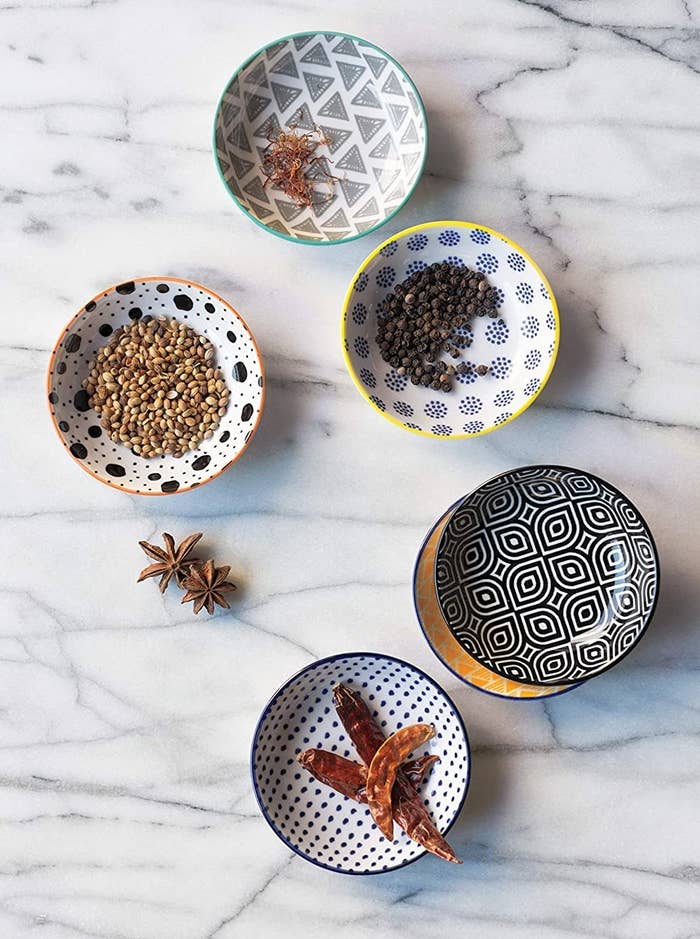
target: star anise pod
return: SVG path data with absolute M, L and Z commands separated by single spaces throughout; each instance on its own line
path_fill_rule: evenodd
M 230 605 L 222 594 L 237 590 L 236 585 L 226 580 L 230 570 L 230 566 L 215 567 L 213 559 L 201 564 L 193 565 L 183 583 L 183 587 L 187 590 L 181 601 L 182 603 L 193 602 L 193 610 L 196 615 L 205 607 L 210 615 L 214 614 L 216 604 L 228 609 Z
M 150 544 L 145 541 L 140 541 L 139 545 L 148 556 L 154 559 L 157 563 L 151 564 L 140 572 L 137 583 L 149 578 L 160 576 L 159 588 L 161 592 L 165 591 L 171 580 L 174 576 L 178 586 L 182 587 L 185 579 L 195 561 L 189 557 L 193 549 L 202 537 L 202 533 L 195 533 L 186 538 L 180 545 L 176 546 L 174 539 L 169 533 L 163 533 L 165 548 Z

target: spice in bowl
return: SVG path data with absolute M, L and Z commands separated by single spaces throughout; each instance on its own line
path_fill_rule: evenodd
M 177 320 L 163 316 L 156 318 L 144 317 L 141 321 L 116 329 L 107 345 L 100 348 L 83 386 L 89 395 L 89 404 L 100 416 L 102 425 L 113 442 L 124 444 L 142 458 L 169 455 L 180 457 L 212 436 L 229 403 L 229 392 L 221 371 L 215 364 L 215 348 L 208 339 Z
M 274 136 L 269 138 L 269 143 L 262 155 L 262 169 L 264 177 L 264 186 L 270 183 L 283 191 L 296 205 L 306 207 L 321 204 L 331 199 L 336 178 L 327 171 L 325 158 L 317 154 L 318 147 L 329 143 L 327 139 L 318 129 L 312 133 L 296 133 L 294 125 L 289 125 L 289 130 L 281 130 Z M 319 193 L 316 188 L 317 183 L 322 183 L 328 186 L 327 192 Z
M 445 261 L 434 263 L 404 279 L 382 301 L 378 312 L 376 339 L 382 358 L 402 375 L 408 375 L 412 383 L 444 392 L 450 392 L 454 376 L 473 372 L 482 377 L 489 372 L 489 366 L 481 364 L 476 366 L 458 360 L 462 353 L 461 347 L 471 343 L 471 336 L 463 330 L 473 318 L 487 316 L 493 318 L 498 316 L 496 308 L 497 294 L 484 273 Z M 441 357 L 444 353 L 454 361 L 448 362 Z

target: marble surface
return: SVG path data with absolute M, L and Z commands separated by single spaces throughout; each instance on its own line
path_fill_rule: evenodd
M 241 937 L 400 939 L 452 934 L 483 939 L 689 939 L 700 936 L 698 556 L 698 284 L 700 215 L 699 0 L 499 0 L 427 4 L 323 1 L 0 0 L 0 246 L 3 479 L 0 587 L 0 935 L 9 939 L 237 939 Z M 655 622 L 644 641 L 618 668 L 567 696 L 543 704 L 501 701 L 462 686 L 430 653 L 415 623 L 409 583 L 416 550 L 427 528 L 453 500 L 498 470 L 542 460 L 589 468 L 625 490 L 649 519 L 662 557 L 663 589 Z M 426 668 L 456 699 L 470 732 L 475 760 L 471 791 L 453 838 L 466 863 L 457 869 L 430 858 L 382 878 L 349 878 L 318 870 L 289 853 L 258 814 L 248 775 L 248 743 L 261 706 L 287 675 L 319 656 L 358 648 L 390 652 Z M 267 411 L 251 450 L 229 473 L 199 491 L 154 501 L 125 496 L 96 484 L 67 459 L 49 425 L 43 380 L 50 348 L 68 317 L 101 287 L 145 272 L 199 279 L 230 299 L 250 323 L 261 345 L 270 379 Z M 456 443 L 422 439 L 397 430 L 371 413 L 343 369 L 338 333 L 341 297 L 356 265 L 382 238 L 410 224 L 443 216 L 478 221 L 508 233 L 539 261 L 559 297 L 563 333 L 558 365 L 541 399 L 516 422 L 486 437 Z M 273 238 L 249 223 L 229 200 L 213 167 L 209 135 L 216 97 L 239 60 L 277 34 L 326 26 L 364 35 L 393 53 L 410 70 L 428 106 L 431 140 L 426 172 L 412 200 L 388 227 L 358 242 L 329 249 L 302 248 Z M 149 584 L 133 583 L 144 560 L 136 543 L 165 529 L 179 535 L 200 529 L 243 586 L 231 613 L 200 620 Z

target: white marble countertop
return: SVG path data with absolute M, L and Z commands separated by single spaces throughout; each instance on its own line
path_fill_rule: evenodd
M 2 0 L 0 10 L 0 262 L 3 462 L 0 603 L 0 933 L 3 939 L 267 939 L 412 939 L 451 934 L 477 939 L 689 939 L 700 936 L 698 633 L 698 269 L 700 265 L 700 3 L 696 0 L 495 0 L 428 4 L 324 1 Z M 638 648 L 615 670 L 547 704 L 500 701 L 463 686 L 432 656 L 415 623 L 410 587 L 414 555 L 429 524 L 456 498 L 498 470 L 549 460 L 591 469 L 629 493 L 652 525 L 661 555 L 664 584 L 656 621 Z M 474 759 L 471 795 L 452 835 L 465 864 L 454 869 L 430 857 L 385 877 L 352 878 L 321 871 L 290 854 L 259 815 L 250 786 L 247 758 L 252 730 L 263 703 L 288 675 L 320 655 L 367 648 L 396 654 L 426 669 L 455 697 L 471 735 Z M 68 317 L 101 287 L 147 272 L 198 279 L 230 299 L 256 331 L 267 364 L 270 397 L 259 433 L 243 461 L 202 490 L 156 501 L 126 496 L 96 484 L 67 459 L 49 424 L 43 383 L 49 350 Z M 474 220 L 506 232 L 539 260 L 560 300 L 563 333 L 557 369 L 539 401 L 516 422 L 486 437 L 456 443 L 415 438 L 380 420 L 357 394 L 343 366 L 338 335 L 340 301 L 353 269 L 382 238 L 417 221 L 446 217 Z M 382 231 L 349 245 L 315 251 L 272 238 L 245 219 L 226 195 L 211 161 L 210 132 L 215 100 L 236 64 L 265 41 L 295 30 L 322 27 L 357 33 L 388 49 L 408 68 L 425 98 L 432 137 L 426 172 L 408 206 Z M 181 535 L 201 528 L 245 588 L 231 613 L 199 619 L 135 578 L 144 561 L 136 543 L 165 529 Z

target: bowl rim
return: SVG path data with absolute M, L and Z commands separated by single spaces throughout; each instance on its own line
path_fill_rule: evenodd
M 214 114 L 212 137 L 212 152 L 219 177 L 229 195 L 241 212 L 263 230 L 284 240 L 296 244 L 325 247 L 350 243 L 372 233 L 391 220 L 406 204 L 413 194 L 422 176 L 427 159 L 429 132 L 426 108 L 416 84 L 406 69 L 391 55 L 378 45 L 354 34 L 338 30 L 318 28 L 293 32 L 267 42 L 246 58 L 231 74 L 218 99 Z M 409 84 L 416 97 L 424 127 L 424 140 L 423 151 L 418 171 L 414 181 L 403 199 L 391 213 L 366 230 L 344 238 L 334 240 L 328 239 L 322 240 L 304 239 L 277 231 L 255 217 L 234 194 L 230 188 L 222 172 L 217 151 L 216 136 L 217 123 L 224 96 L 236 76 L 260 55 L 273 45 L 307 35 L 327 35 L 330 34 L 356 41 L 377 51 L 395 65 Z
M 473 222 L 445 219 L 419 223 L 396 233 L 383 241 L 363 260 L 352 276 L 343 303 L 341 314 L 341 339 L 343 356 L 346 367 L 356 388 L 371 407 L 384 418 L 396 426 L 415 435 L 446 441 L 460 440 L 482 436 L 507 426 L 527 410 L 534 402 L 544 389 L 554 369 L 559 349 L 561 327 L 557 302 L 550 284 L 541 269 L 528 252 L 514 241 L 496 230 L 484 225 Z M 448 226 L 483 231 L 504 241 L 519 252 L 530 263 L 545 285 L 554 318 L 554 346 L 547 369 L 535 393 L 531 395 L 519 409 L 503 422 L 473 433 L 465 433 L 443 436 L 427 431 L 406 427 L 404 423 L 386 411 L 382 411 L 373 401 L 356 374 L 346 343 L 347 337 L 347 315 L 356 280 L 365 269 L 380 253 L 389 244 L 419 231 L 444 226 Z
M 574 687 L 599 676 L 616 666 L 635 649 L 647 631 L 656 611 L 661 585 L 661 570 L 659 553 L 649 525 L 635 503 L 622 491 L 607 480 L 587 470 L 555 463 L 539 463 L 514 467 L 498 473 L 481 483 L 458 500 L 455 510 L 484 486 L 510 474 L 526 470 L 553 470 L 579 473 L 612 490 L 629 504 L 637 514 L 651 546 L 654 562 L 655 584 L 654 597 L 642 627 L 635 641 L 625 650 L 621 656 L 601 669 L 590 673 L 574 683 Z M 446 533 L 447 525 L 436 548 L 436 561 Z M 442 606 L 437 589 L 435 568 L 433 576 L 438 604 L 442 612 Z M 536 684 L 545 685 L 556 685 L 562 682 L 540 681 Z M 484 667 L 503 677 L 507 677 L 490 665 Z M 474 657 L 480 664 L 484 664 L 475 655 Z
M 553 693 L 527 697 L 514 697 L 484 688 L 466 678 L 443 659 L 433 644 L 425 628 L 418 606 L 417 590 L 418 570 L 425 547 L 433 536 L 437 527 L 446 517 L 454 512 L 463 499 L 458 499 L 433 523 L 423 539 L 414 563 L 412 581 L 412 593 L 414 610 L 419 627 L 427 644 L 432 652 L 442 665 L 463 683 L 483 694 L 503 700 L 526 702 L 548 700 L 568 693 L 584 684 L 586 680 L 578 681 Z
M 125 494 L 149 497 L 158 497 L 176 495 L 197 489 L 212 481 L 222 474 L 243 455 L 252 441 L 258 429 L 264 408 L 266 395 L 266 383 L 263 359 L 254 336 L 247 323 L 231 303 L 209 288 L 194 280 L 166 275 L 146 275 L 129 279 L 135 282 L 156 281 L 182 284 L 200 289 L 216 299 L 235 314 L 242 323 L 253 345 L 258 359 L 262 381 L 260 408 L 249 437 L 235 457 L 219 470 L 196 484 L 178 489 L 173 492 L 148 492 L 116 485 L 104 478 L 73 456 L 64 438 L 52 409 L 49 397 L 52 390 L 51 378 L 54 367 L 58 349 L 64 337 L 73 326 L 86 312 L 85 307 L 92 302 L 96 302 L 114 291 L 120 285 L 129 281 L 120 281 L 101 290 L 82 305 L 67 323 L 59 335 L 50 354 L 46 374 L 46 398 L 50 419 L 62 445 L 72 460 L 91 476 L 111 489 Z
M 437 681 L 416 665 L 398 657 L 379 652 L 367 651 L 353 651 L 334 654 L 317 659 L 295 672 L 281 684 L 265 704 L 257 721 L 253 734 L 250 748 L 249 767 L 255 797 L 263 817 L 273 831 L 288 848 L 308 862 L 334 873 L 356 876 L 369 876 L 389 873 L 412 864 L 429 853 L 427 849 L 423 849 L 413 857 L 393 866 L 378 870 L 359 871 L 343 870 L 324 863 L 313 858 L 304 853 L 279 831 L 269 816 L 262 799 L 255 772 L 254 762 L 256 745 L 262 724 L 271 708 L 279 696 L 303 675 L 322 665 L 342 659 L 368 657 L 394 662 L 413 670 L 432 685 L 447 701 L 456 716 L 458 724 L 462 732 L 467 752 L 467 773 L 462 796 L 452 819 L 442 833 L 445 837 L 458 819 L 464 806 L 470 785 L 472 769 L 472 755 L 468 734 L 461 713 L 449 694 Z

